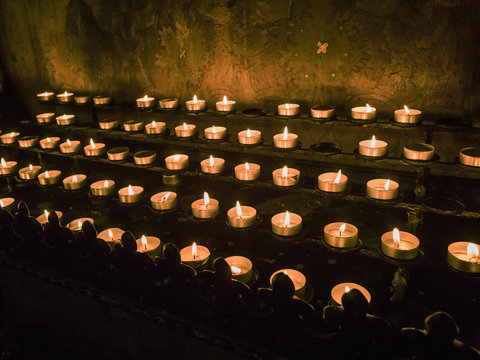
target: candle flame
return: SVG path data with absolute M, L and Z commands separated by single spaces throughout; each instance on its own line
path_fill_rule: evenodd
M 47 136 L 46 140 L 49 144 L 51 141 L 52 140 L 48 137 Z
M 345 293 L 349 292 L 350 291 L 350 287 L 349 286 L 345 286 Z
M 197 246 L 195 242 L 193 242 L 192 247 L 192 257 L 194 260 L 197 256 Z
M 183 124 L 183 128 L 184 130 L 188 130 L 187 124 L 184 122 Z
M 245 164 L 245 170 L 248 171 L 250 170 L 250 167 L 247 161 Z
M 44 214 L 46 219 L 48 220 L 49 212 L 46 210 L 44 210 Z
M 288 211 L 285 212 L 285 217 L 283 225 L 283 227 L 288 227 L 290 224 L 290 215 Z
M 384 186 L 385 191 L 388 191 L 390 186 L 390 181 L 388 178 Z
M 196 104 L 197 104 L 198 100 L 197 101 L 197 97 L 195 94 L 193 97 L 193 103 Z
M 96 149 L 96 146 L 92 138 L 90 140 L 90 144 L 92 149 Z
M 72 178 L 72 182 L 75 183 L 77 182 L 77 177 L 75 174 Z
M 63 119 L 67 119 L 68 118 L 66 114 L 65 113 L 62 117 Z
M 283 133 L 283 140 L 287 140 L 288 138 L 288 130 L 286 126 Z
M 224 96 L 223 99 L 223 104 L 226 105 L 228 104 L 227 96 Z
M 334 181 L 335 184 L 338 184 L 340 182 L 341 176 L 341 170 L 339 170 L 336 177 Z
M 174 162 L 178 162 L 180 158 L 180 155 L 174 155 L 173 158 Z
M 398 229 L 396 228 L 394 228 L 393 231 L 393 241 L 396 247 L 399 248 L 400 246 L 400 234 Z
M 250 129 L 247 129 L 247 137 L 251 137 L 251 133 Z
M 71 147 L 71 142 L 68 138 L 66 141 L 69 147 L 70 145 Z
M 339 229 L 340 236 L 341 236 L 343 232 L 344 232 L 346 228 L 346 224 L 345 223 L 341 225 Z
M 10 137 L 14 137 L 15 133 L 13 132 L 11 132 L 10 135 Z
M 156 128 L 156 121 L 152 121 L 151 126 L 154 128 Z
M 143 101 L 146 101 L 144 102 L 148 101 L 148 95 L 146 95 L 143 97 Z
M 243 214 L 240 203 L 239 202 L 238 200 L 236 203 L 236 207 L 237 215 L 241 220 L 243 218 Z
M 215 126 L 212 126 L 212 133 L 216 133 L 216 129 Z
M 474 244 L 473 243 L 469 243 L 467 247 L 467 254 L 469 259 L 473 260 L 479 257 L 479 251 L 478 247 Z
M 4 204 L 2 200 L 0 200 L 0 207 L 2 207 L 3 209 L 4 205 Z
M 410 111 L 408 107 L 405 105 L 404 106 L 405 114 L 408 115 L 410 115 Z
M 208 207 L 210 201 L 209 196 L 207 192 L 204 192 L 204 201 L 205 207 Z
M 48 171 L 45 171 L 45 178 L 49 178 L 50 176 Z
M 68 96 L 68 92 L 66 90 L 63 94 L 64 96 Z
M 108 236 L 110 240 L 111 241 L 115 240 L 113 238 L 113 233 L 111 229 L 108 229 Z
M 368 104 L 366 104 L 366 112 L 368 113 L 372 112 L 372 109 L 370 105 Z
M 81 221 L 77 221 L 77 226 L 80 230 L 82 227 L 82 222 Z
M 134 193 L 133 189 L 131 185 L 128 185 L 128 195 L 134 195 Z
M 1 161 L 1 166 L 5 168 L 7 165 L 5 160 L 2 156 Z
M 214 159 L 212 155 L 210 155 L 209 160 L 209 165 L 212 166 L 214 165 Z
M 147 250 L 147 239 L 145 235 L 142 235 L 141 239 L 142 245 L 143 245 L 145 250 Z
M 241 273 L 241 269 L 235 266 L 231 266 L 231 270 L 232 274 L 233 274 L 237 275 Z
M 170 195 L 170 192 L 167 193 L 167 194 L 163 196 L 160 200 L 162 202 L 166 201 Z
M 285 104 L 285 109 L 289 110 L 288 109 L 290 108 L 288 103 Z
M 32 171 L 33 169 L 33 168 L 32 164 L 29 164 L 29 170 Z
M 373 134 L 370 146 L 370 148 L 375 148 L 376 139 L 374 135 Z
M 288 167 L 285 165 L 282 170 L 282 178 L 287 178 L 288 176 Z
M 44 96 L 48 96 L 48 92 L 45 91 L 42 95 Z

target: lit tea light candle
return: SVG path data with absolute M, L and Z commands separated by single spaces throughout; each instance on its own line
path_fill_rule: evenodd
M 201 165 L 201 169 L 203 173 L 212 174 L 217 174 L 223 172 L 225 168 L 225 160 L 221 158 L 213 157 L 212 155 L 207 159 L 202 160 L 200 164 Z
M 235 166 L 234 170 L 235 176 L 236 179 L 244 181 L 252 181 L 258 179 L 260 175 L 260 171 L 261 169 L 260 165 L 254 163 L 250 163 L 246 162 L 245 164 L 240 164 L 236 166 Z
M 157 158 L 157 154 L 155 151 L 151 150 L 144 150 L 142 151 L 136 152 L 134 155 L 134 161 L 136 165 L 144 166 L 145 165 L 149 165 L 154 164 Z
M 426 161 L 431 160 L 434 156 L 435 149 L 433 145 L 428 144 L 424 143 L 411 143 L 413 144 L 408 144 L 403 147 L 403 156 L 407 159 L 417 161 Z
M 36 178 L 41 170 L 42 167 L 38 165 L 34 165 L 30 164 L 30 165 L 19 170 L 19 175 L 22 180 L 32 180 Z
M 395 199 L 398 195 L 399 185 L 398 183 L 392 180 L 388 179 L 372 179 L 367 182 L 366 187 L 367 196 L 374 199 L 381 200 L 391 200 Z
M 163 99 L 159 100 L 159 102 L 160 108 L 165 109 L 174 109 L 178 107 L 178 99 L 176 98 L 166 98 L 168 99 Z
M 377 140 L 374 135 L 373 135 L 371 140 L 364 140 L 359 142 L 359 146 L 358 150 L 359 154 L 368 157 L 382 157 L 386 156 L 387 152 L 387 148 L 388 146 L 387 142 L 381 140 Z
M 418 254 L 419 246 L 420 242 L 418 238 L 412 234 L 404 231 L 400 231 L 396 228 L 394 228 L 393 231 L 387 232 L 382 235 L 381 240 L 381 251 L 386 255 L 392 258 L 400 260 L 407 260 L 415 258 Z
M 144 125 L 142 120 L 138 120 L 134 119 L 132 120 L 128 120 L 123 123 L 123 125 L 124 131 L 129 132 L 136 132 L 142 130 Z
M 75 94 L 74 96 L 74 100 L 76 104 L 83 105 L 88 103 L 89 102 L 90 102 L 91 97 L 88 95 L 79 94 Z
M 143 187 L 139 186 L 135 186 L 129 185 L 128 186 L 123 188 L 118 191 L 119 199 L 121 203 L 126 203 L 130 204 L 132 203 L 136 203 L 142 200 L 143 198 L 144 191 Z
M 394 111 L 394 121 L 399 123 L 414 124 L 419 122 L 422 114 L 423 113 L 419 110 L 413 109 L 409 109 L 405 104 L 403 109 L 399 109 Z
M 298 135 L 291 133 L 288 132 L 288 128 L 286 126 L 282 134 L 278 134 L 274 135 L 273 140 L 274 146 L 277 148 L 287 149 L 294 148 L 297 146 L 298 142 Z
M 129 148 L 127 147 L 115 147 L 108 150 L 107 153 L 108 160 L 113 161 L 122 161 L 127 159 L 129 155 Z
M 318 186 L 320 190 L 327 192 L 331 192 L 335 193 L 339 192 L 343 192 L 347 190 L 348 181 L 348 177 L 342 173 L 339 169 L 338 173 L 332 172 L 324 173 L 318 176 Z
M 189 164 L 189 159 L 188 155 L 182 154 L 177 154 L 169 156 L 165 159 L 165 164 L 167 169 L 172 170 L 182 170 L 187 168 Z
M 74 94 L 73 92 L 69 92 L 65 91 L 64 93 L 56 95 L 57 99 L 60 103 L 68 103 L 72 101 L 74 96 Z
M 347 223 L 338 222 L 334 222 L 329 224 L 324 227 L 324 239 L 327 244 L 333 247 L 342 248 L 351 248 L 357 246 L 358 234 L 358 229 L 354 225 Z
M 456 242 L 448 245 L 447 260 L 448 264 L 455 269 L 463 272 L 472 273 L 480 273 L 480 266 L 479 245 L 473 243 L 467 242 Z
M 226 128 L 221 126 L 213 126 L 205 129 L 204 130 L 204 135 L 206 139 L 211 140 L 220 140 L 226 137 Z
M 38 136 L 34 135 L 32 136 L 24 136 L 19 138 L 18 141 L 19 147 L 24 148 L 28 148 L 32 147 L 36 145 L 38 141 Z
M 326 119 L 330 118 L 334 116 L 335 112 L 334 108 L 331 106 L 315 106 L 317 107 L 312 107 L 310 110 L 310 114 L 312 118 L 325 119 Z
M 90 144 L 84 147 L 85 156 L 90 157 L 96 157 L 100 156 L 105 153 L 106 148 L 104 143 L 95 143 L 91 137 L 90 142 Z
M 248 258 L 241 256 L 231 256 L 224 259 L 230 267 L 232 274 L 232 278 L 243 283 L 248 284 L 252 280 L 253 274 L 253 266 L 252 262 Z
M 45 210 L 44 209 L 44 213 L 43 213 L 35 219 L 42 225 L 44 225 L 48 223 L 48 217 L 50 213 L 49 211 Z M 63 217 L 63 213 L 60 211 L 55 211 L 56 214 L 59 220 L 60 221 L 61 221 Z
M 157 135 L 162 134 L 165 132 L 166 128 L 166 123 L 164 122 L 160 122 L 152 121 L 149 125 L 148 123 L 145 127 L 145 130 L 146 134 L 151 135 Z
M 271 220 L 272 232 L 280 236 L 292 236 L 296 235 L 301 232 L 302 226 L 302 219 L 300 215 L 287 211 L 285 212 L 279 213 L 273 216 Z
M 248 206 L 244 206 L 240 205 L 239 201 L 236 201 L 236 206 L 228 210 L 227 214 L 228 224 L 233 227 L 238 228 L 247 228 L 255 225 L 257 212 L 255 208 Z
M 41 149 L 48 150 L 52 150 L 56 148 L 60 142 L 60 138 L 58 137 L 49 137 L 42 139 L 39 141 Z
M 99 126 L 100 129 L 105 130 L 111 130 L 120 126 L 120 120 L 116 119 L 111 119 L 107 120 L 101 120 L 98 122 Z
M 82 217 L 84 218 L 79 218 L 72 221 L 67 224 L 67 228 L 69 228 L 72 232 L 77 233 L 81 231 L 82 229 L 83 223 L 87 222 L 87 221 L 94 225 L 94 221 L 92 218 L 86 217 Z
M 192 100 L 190 100 L 186 101 L 186 109 L 189 111 L 201 111 L 205 110 L 206 106 L 206 104 L 205 100 L 196 99 L 198 98 L 196 97 L 198 96 L 194 95 Z
M 10 212 L 14 210 L 15 204 L 15 199 L 11 197 L 6 197 L 8 198 L 1 198 L 0 201 L 0 208 L 3 210 Z
M 121 244 L 121 240 L 122 236 L 125 231 L 119 228 L 108 228 L 98 233 L 97 238 L 104 240 L 109 245 L 112 250 L 114 250 L 117 244 Z
M 188 246 L 180 250 L 181 262 L 194 268 L 197 268 L 207 263 L 210 256 L 210 252 L 208 248 L 202 245 L 198 245 L 194 242 L 191 246 Z
M 272 172 L 273 183 L 278 186 L 283 187 L 293 186 L 298 184 L 300 177 L 300 171 L 296 169 L 292 168 L 288 168 L 286 165 L 282 168 L 277 169 Z
M 60 151 L 63 153 L 70 154 L 74 154 L 79 152 L 81 148 L 81 144 L 80 141 L 75 140 L 71 140 L 67 139 L 66 141 L 60 144 Z
M 146 96 L 136 99 L 136 103 L 138 108 L 150 108 L 154 106 L 155 99 L 154 98 L 147 95 L 144 95 Z
M 204 192 L 204 198 L 194 201 L 191 205 L 192 214 L 195 218 L 204 219 L 210 219 L 215 217 L 218 215 L 219 207 L 218 201 L 216 199 L 210 198 L 207 192 Z
M 305 294 L 306 290 L 306 278 L 304 274 L 299 271 L 292 269 L 282 269 L 273 273 L 270 278 L 270 283 L 271 287 L 274 279 L 277 274 L 282 273 L 288 276 L 292 282 L 294 286 L 295 291 L 295 295 L 300 298 L 303 298 Z
M 109 196 L 113 194 L 115 190 L 115 182 L 112 180 L 100 180 L 95 182 L 90 185 L 90 191 L 93 196 L 102 197 L 104 197 Z
M 351 118 L 357 120 L 372 120 L 376 118 L 376 109 L 368 104 L 366 104 L 366 106 L 355 107 L 351 109 Z
M 152 236 L 148 236 L 142 235 L 141 238 L 140 238 L 136 240 L 137 246 L 137 252 L 144 253 L 146 254 L 153 259 L 158 255 L 160 255 L 161 249 L 160 244 L 161 246 L 161 242 L 159 238 Z
M 331 297 L 335 305 L 339 306 L 343 305 L 341 300 L 344 294 L 354 289 L 358 290 L 363 294 L 369 304 L 371 301 L 371 296 L 367 289 L 360 285 L 355 283 L 347 282 L 345 283 L 341 283 L 334 286 L 331 291 Z
M 40 184 L 40 185 L 44 186 L 53 185 L 57 184 L 60 180 L 60 179 L 62 172 L 59 170 L 48 170 L 38 175 L 38 180 Z
M 110 104 L 112 99 L 111 96 L 99 95 L 95 95 L 93 98 L 93 100 L 94 104 L 98 106 L 102 105 L 106 105 Z
M 150 199 L 152 209 L 164 211 L 174 209 L 177 205 L 177 195 L 175 192 L 167 191 L 163 191 L 165 192 L 161 192 L 154 194 Z
M 184 123 L 183 124 L 175 127 L 175 133 L 176 137 L 183 138 L 189 138 L 195 135 L 196 131 L 196 126 L 192 124 L 188 124 Z
M 240 131 L 238 134 L 238 141 L 240 144 L 247 145 L 255 145 L 260 143 L 261 141 L 261 131 L 257 130 L 253 130 L 247 129 L 248 130 Z
M 66 190 L 70 190 L 70 191 L 82 189 L 86 184 L 87 176 L 83 174 L 76 174 L 66 177 L 63 181 L 63 185 L 65 189 Z
M 6 175 L 11 175 L 15 173 L 17 169 L 17 162 L 15 161 L 7 161 L 2 157 L 0 161 L 0 174 L 5 176 Z
M 36 115 L 36 117 L 37 123 L 42 125 L 44 124 L 48 124 L 52 122 L 54 118 L 55 114 L 53 113 L 43 113 Z
M 2 144 L 9 145 L 11 145 L 15 143 L 20 135 L 20 133 L 18 132 L 9 132 L 11 133 L 7 133 L 0 136 L 0 140 Z
M 469 166 L 476 167 L 480 167 L 480 147 L 467 147 L 462 149 L 461 149 L 459 153 L 459 162 L 464 165 Z
M 56 121 L 57 125 L 62 126 L 68 126 L 74 124 L 75 120 L 75 115 L 71 114 L 64 114 L 60 116 L 58 116 L 56 117 Z
M 299 110 L 300 108 L 299 104 L 287 103 L 283 104 L 281 104 L 277 106 L 278 115 L 283 116 L 295 116 L 299 114 Z
M 235 106 L 236 102 L 232 100 L 228 100 L 227 97 L 228 96 L 224 96 L 222 101 L 220 101 L 216 102 L 216 110 L 219 112 L 232 112 L 235 108 Z
M 36 96 L 38 101 L 44 102 L 48 102 L 53 100 L 55 96 L 56 95 L 52 92 L 49 92 L 45 91 L 45 92 L 37 94 Z

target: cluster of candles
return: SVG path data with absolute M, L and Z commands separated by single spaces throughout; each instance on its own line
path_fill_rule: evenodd
M 55 95 L 54 92 L 47 91 L 37 94 L 37 99 L 42 102 L 52 102 L 56 97 L 58 103 L 65 104 L 70 103 L 73 101 L 78 104 L 87 104 L 92 98 L 88 95 L 80 94 L 76 94 L 72 92 L 66 91 Z M 96 105 L 108 105 L 111 101 L 111 96 L 97 95 L 93 97 L 93 103 Z

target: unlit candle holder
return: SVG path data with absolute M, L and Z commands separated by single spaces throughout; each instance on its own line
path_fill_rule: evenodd
M 157 158 L 157 154 L 155 151 L 151 150 L 145 150 L 137 152 L 134 155 L 134 161 L 136 165 L 143 166 L 151 165 L 151 164 L 155 163 L 155 162 Z
M 332 106 L 324 105 L 323 106 L 319 106 L 313 107 L 310 109 L 310 114 L 312 118 L 319 119 L 329 119 L 333 118 L 335 114 L 335 110 Z
M 435 150 L 434 146 L 429 144 L 423 143 L 412 143 L 404 146 L 403 149 L 403 155 L 406 159 L 414 161 L 428 161 L 433 159 Z
M 178 99 L 176 98 L 168 98 L 164 99 L 160 99 L 159 101 L 159 105 L 161 109 L 170 110 L 176 109 L 178 106 Z
M 476 167 L 480 167 L 480 147 L 467 147 L 460 150 L 458 159 L 460 163 L 467 166 Z
M 143 125 L 143 121 L 139 120 L 128 120 L 123 123 L 123 125 L 124 131 L 129 132 L 137 132 L 143 129 L 144 123 Z
M 34 135 L 30 135 L 32 136 L 25 136 L 21 137 L 18 139 L 19 147 L 24 148 L 30 148 L 34 146 L 38 143 L 38 136 Z
M 127 159 L 128 159 L 129 153 L 129 148 L 127 147 L 115 147 L 108 150 L 107 153 L 108 160 L 113 161 L 123 161 Z

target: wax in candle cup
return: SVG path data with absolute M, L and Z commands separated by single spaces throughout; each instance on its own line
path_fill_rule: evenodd
M 226 96 L 224 96 L 222 101 L 220 101 L 216 102 L 216 110 L 219 112 L 224 112 L 222 113 L 229 112 L 233 112 L 235 109 L 236 102 L 232 100 L 228 100 Z
M 470 273 L 480 273 L 480 258 L 479 253 L 480 245 L 468 242 L 462 242 L 454 242 L 448 246 L 447 257 L 447 261 L 450 266 L 455 269 L 463 272 Z
M 105 152 L 106 148 L 104 143 L 95 143 L 91 137 L 90 142 L 90 144 L 84 147 L 85 156 L 90 157 L 97 157 L 103 155 Z
M 305 296 L 306 288 L 306 278 L 304 274 L 297 270 L 291 269 L 282 269 L 273 273 L 270 278 L 270 283 L 271 287 L 274 279 L 277 274 L 282 273 L 288 276 L 291 280 L 294 286 L 295 291 L 295 295 L 300 298 L 302 298 Z
M 183 124 L 175 127 L 175 133 L 176 137 L 183 138 L 189 138 L 195 135 L 196 131 L 196 126 L 192 124 L 188 124 L 184 123 Z
M 318 185 L 319 189 L 325 192 L 337 193 L 346 191 L 348 183 L 348 177 L 340 172 L 342 171 L 340 170 L 337 172 L 330 172 L 324 173 L 318 176 Z
M 56 148 L 60 142 L 60 138 L 58 137 L 49 137 L 42 139 L 39 141 L 41 149 L 48 150 L 52 150 Z
M 334 286 L 331 291 L 331 300 L 332 298 L 334 304 L 338 306 L 342 306 L 342 302 L 341 300 L 344 294 L 349 291 L 355 289 L 359 290 L 364 296 L 369 304 L 371 301 L 371 296 L 367 289 L 362 286 L 358 284 L 349 282 L 344 282 L 346 283 L 341 283 Z
M 189 164 L 189 160 L 188 155 L 182 154 L 174 154 L 176 155 L 172 155 L 165 158 L 165 164 L 167 169 L 172 170 L 182 170 L 187 168 Z
M 333 247 L 340 248 L 351 248 L 356 247 L 358 240 L 358 229 L 354 225 L 347 223 L 338 222 L 334 222 L 329 224 L 324 227 L 324 239 L 327 244 Z
M 236 206 L 228 210 L 227 215 L 227 220 L 229 225 L 235 228 L 247 228 L 253 226 L 256 222 L 256 218 L 257 212 L 255 208 L 248 206 L 241 205 L 237 200 Z
M 64 93 L 58 94 L 56 95 L 57 99 L 58 102 L 63 103 L 68 103 L 72 101 L 74 97 L 74 93 L 65 91 Z
M 53 185 L 57 184 L 60 180 L 60 179 L 62 172 L 59 170 L 48 170 L 44 172 L 43 172 L 38 175 L 38 180 L 41 186 Z
M 299 114 L 300 107 L 299 104 L 285 103 L 286 104 L 281 104 L 277 106 L 278 115 L 283 116 L 295 116 Z
M 142 130 L 144 125 L 142 120 L 136 120 L 132 119 L 134 120 L 128 120 L 123 123 L 123 125 L 124 131 L 129 132 L 136 132 Z
M 138 108 L 150 108 L 154 106 L 155 102 L 155 101 L 154 97 L 151 97 L 147 95 L 144 95 L 146 96 L 136 99 L 136 103 Z
M 19 170 L 19 177 L 23 180 L 31 180 L 36 179 L 40 171 L 41 171 L 42 167 L 38 165 L 31 165 L 30 163 L 30 165 Z
M 17 162 L 15 161 L 5 161 L 5 159 L 3 158 L 1 158 L 0 165 L 0 174 L 5 176 L 7 175 L 11 175 L 17 172 Z
M 173 174 L 163 173 L 162 176 L 162 181 L 164 185 L 176 186 L 180 184 L 180 178 L 178 174 Z
M 129 185 L 128 186 L 121 189 L 118 192 L 120 202 L 123 203 L 129 204 L 136 203 L 142 200 L 143 199 L 144 191 L 143 187 L 139 186 L 135 186 Z
M 205 100 L 199 100 L 195 94 L 192 100 L 190 100 L 186 101 L 186 107 L 187 111 L 194 112 L 203 111 L 206 109 L 206 105 Z
M 381 140 L 377 140 L 373 135 L 371 140 L 364 140 L 359 142 L 359 146 L 358 150 L 359 154 L 368 157 L 382 157 L 386 156 L 388 146 L 387 142 Z
M 53 121 L 55 114 L 53 113 L 42 113 L 36 115 L 36 119 L 38 124 L 49 124 Z
M 7 133 L 0 136 L 0 140 L 2 144 L 7 145 L 13 145 L 17 140 L 20 135 L 20 133 L 18 132 L 9 132 L 11 133 Z
M 83 223 L 87 221 L 94 225 L 94 221 L 92 218 L 86 217 L 82 217 L 84 218 L 79 218 L 72 221 L 67 224 L 67 228 L 69 228 L 72 232 L 77 233 L 81 231 L 82 229 Z
M 65 190 L 69 190 L 70 191 L 82 189 L 86 184 L 87 176 L 83 174 L 77 174 L 66 177 L 63 181 L 63 185 Z
M 413 109 L 409 109 L 405 104 L 403 109 L 399 109 L 394 111 L 394 121 L 398 123 L 410 124 L 414 124 L 419 122 L 421 118 L 422 112 L 419 110 Z
M 154 164 L 157 158 L 157 154 L 155 151 L 151 150 L 145 150 L 137 152 L 134 155 L 134 160 L 135 164 L 141 166 L 149 165 Z
M 248 130 L 240 131 L 238 134 L 238 141 L 240 144 L 247 145 L 255 145 L 260 143 L 261 141 L 261 131 L 257 130 L 253 130 L 247 129 Z
M 121 243 L 121 238 L 123 234 L 125 231 L 119 228 L 108 228 L 98 233 L 97 238 L 104 240 L 109 245 L 112 250 L 114 250 L 116 245 Z
M 226 136 L 226 128 L 221 126 L 214 126 L 204 129 L 204 133 L 205 139 L 212 140 L 220 140 L 225 138 Z
M 38 142 L 38 136 L 34 135 L 30 136 L 25 136 L 21 137 L 18 139 L 19 147 L 24 148 L 29 148 L 35 146 Z
M 398 195 L 399 183 L 389 179 L 372 179 L 367 182 L 366 186 L 366 190 L 367 196 L 373 199 L 382 200 L 391 200 L 395 199 Z
M 101 120 L 103 121 L 99 121 L 99 128 L 103 130 L 110 130 L 116 128 L 120 126 L 120 120 Z
M 60 116 L 58 116 L 56 117 L 56 121 L 57 125 L 62 126 L 68 126 L 74 124 L 75 120 L 76 120 L 75 115 L 71 114 L 64 114 Z
M 163 99 L 159 100 L 159 104 L 160 108 L 165 109 L 174 109 L 178 107 L 178 99 L 176 98 L 166 98 L 168 99 Z
M 155 257 L 161 253 L 161 242 L 159 238 L 152 236 L 147 236 L 143 235 L 138 239 L 136 240 L 137 246 L 137 252 L 143 253 L 147 254 L 150 258 L 155 259 Z
M 66 141 L 60 144 L 60 150 L 62 153 L 73 154 L 77 153 L 79 152 L 81 148 L 81 144 L 80 141 L 74 140 L 69 140 L 67 139 Z
M 420 242 L 418 238 L 412 234 L 407 232 L 401 231 L 395 228 L 395 230 L 384 233 L 381 238 L 381 252 L 390 257 L 399 260 L 409 260 L 415 258 L 418 254 L 419 246 Z
M 254 163 L 250 163 L 246 162 L 247 163 L 237 165 L 234 169 L 235 177 L 237 179 L 243 181 L 252 181 L 258 179 L 260 175 L 260 171 L 261 169 L 260 165 Z
M 127 159 L 129 155 L 129 148 L 127 147 L 116 147 L 109 149 L 107 152 L 107 156 L 110 161 L 122 161 Z
M 100 105 L 107 105 L 111 103 L 111 96 L 97 95 L 93 97 L 93 101 L 95 105 L 99 106 Z
M 312 118 L 324 119 L 328 119 L 334 116 L 335 112 L 334 108 L 332 106 L 322 105 L 324 106 L 320 106 L 312 107 L 310 110 L 310 114 Z
M 174 209 L 177 205 L 177 194 L 174 192 L 168 191 L 165 191 L 154 194 L 150 199 L 152 209 L 163 211 Z
M 195 201 L 191 203 L 191 208 L 192 214 L 195 218 L 202 219 L 209 219 L 213 218 L 217 216 L 219 211 L 219 204 L 217 200 L 209 197 L 208 193 L 205 192 L 203 198 Z
M 231 268 L 232 275 L 232 279 L 248 284 L 252 280 L 253 274 L 253 266 L 252 262 L 248 258 L 241 256 L 231 256 L 224 259 Z
M 6 197 L 8 198 L 1 198 L 0 201 L 0 207 L 1 209 L 6 211 L 11 212 L 15 209 L 15 199 L 11 197 Z
M 435 149 L 433 145 L 428 144 L 424 143 L 411 143 L 413 144 L 408 144 L 403 147 L 403 155 L 406 159 L 410 160 L 419 161 L 425 161 L 432 160 L 434 156 Z
M 300 177 L 300 171 L 296 169 L 292 168 L 288 168 L 287 166 L 282 167 L 284 168 L 280 168 L 273 171 L 272 174 L 273 183 L 278 186 L 283 187 L 287 187 L 297 185 L 299 181 Z
M 351 118 L 355 120 L 374 120 L 376 117 L 376 109 L 367 104 L 366 105 L 366 106 L 355 107 L 351 109 Z
M 55 95 L 53 92 L 49 92 L 45 91 L 45 92 L 37 94 L 36 96 L 38 101 L 45 102 L 49 102 L 54 100 Z
M 469 166 L 476 167 L 480 167 L 480 147 L 467 147 L 462 149 L 461 148 L 459 155 L 459 162 L 464 165 Z
M 207 263 L 210 256 L 210 252 L 208 248 L 202 245 L 198 245 L 194 242 L 192 245 L 181 249 L 180 252 L 181 262 L 194 268 L 198 268 L 202 266 Z
M 102 197 L 104 197 L 109 196 L 113 194 L 115 190 L 115 182 L 112 180 L 100 180 L 95 182 L 90 185 L 90 191 L 93 196 Z
M 145 131 L 147 135 L 159 135 L 165 133 L 166 129 L 166 124 L 167 123 L 163 122 L 152 121 L 152 122 L 146 125 L 145 126 Z
M 83 105 L 89 103 L 91 98 L 90 97 L 89 95 L 75 94 L 74 96 L 74 100 L 76 104 Z
M 298 135 L 291 133 L 289 133 L 287 128 L 286 126 L 283 133 L 274 135 L 273 139 L 273 143 L 276 148 L 287 149 L 289 149 L 297 147 L 298 143 Z
M 40 224 L 44 226 L 45 225 L 48 223 L 48 217 L 50 213 L 49 211 L 45 210 L 44 209 L 44 213 L 43 213 L 35 219 L 40 223 Z M 62 221 L 63 217 L 63 213 L 60 211 L 55 211 L 56 214 L 60 222 Z
M 221 158 L 210 156 L 209 158 L 202 160 L 200 164 L 202 172 L 208 174 L 218 174 L 224 171 L 225 167 L 225 160 Z
M 292 236 L 296 235 L 301 232 L 302 226 L 302 219 L 300 215 L 288 211 L 280 213 L 273 216 L 271 220 L 272 232 L 277 235 L 286 237 L 287 236 Z

